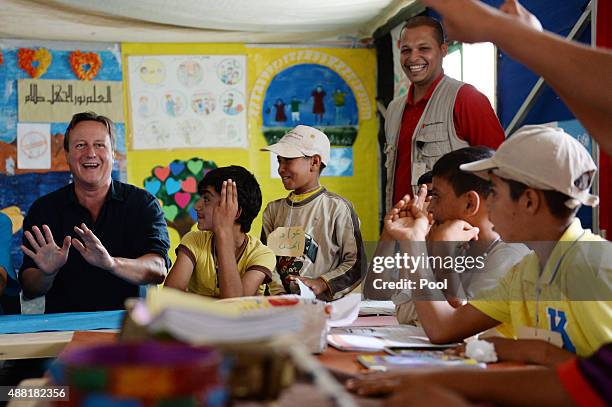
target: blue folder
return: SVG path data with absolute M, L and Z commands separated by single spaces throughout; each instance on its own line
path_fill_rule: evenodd
M 50 331 L 69 331 L 86 330 L 109 329 L 119 329 L 123 318 L 125 314 L 124 310 L 116 311 L 78 312 L 49 314 L 23 315 L 0 315 L 0 334 L 32 333 Z

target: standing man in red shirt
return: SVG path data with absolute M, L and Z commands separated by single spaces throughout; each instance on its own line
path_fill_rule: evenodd
M 463 147 L 481 145 L 496 149 L 505 139 L 504 132 L 487 98 L 474 87 L 444 75 L 442 64 L 443 57 L 447 55 L 448 49 L 443 28 L 436 19 L 425 16 L 416 16 L 407 21 L 400 35 L 400 63 L 411 84 L 408 94 L 396 98 L 389 104 L 385 123 L 386 143 L 385 149 L 387 174 L 386 197 L 386 211 L 406 194 L 414 194 L 420 176 L 431 169 L 438 158 L 447 153 Z

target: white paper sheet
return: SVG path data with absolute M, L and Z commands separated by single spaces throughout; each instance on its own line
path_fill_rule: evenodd
M 17 128 L 17 147 L 18 169 L 51 169 L 51 148 L 50 125 L 49 123 L 42 124 L 38 123 L 18 123 Z

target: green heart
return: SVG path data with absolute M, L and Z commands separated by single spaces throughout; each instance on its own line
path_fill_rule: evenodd
M 178 213 L 178 208 L 174 205 L 170 205 L 168 206 L 164 206 L 162 209 L 164 213 L 166 219 L 170 221 L 174 221 Z
M 204 164 L 202 160 L 197 159 L 193 159 L 187 162 L 187 166 L 189 170 L 192 174 L 197 175 L 202 169 Z

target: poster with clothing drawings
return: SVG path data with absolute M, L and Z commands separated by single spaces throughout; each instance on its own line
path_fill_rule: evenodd
M 128 69 L 129 75 L 128 88 L 131 122 L 132 150 L 160 149 L 228 147 L 247 147 L 246 105 L 245 99 L 246 89 L 246 57 L 242 55 L 147 55 L 147 56 L 128 56 Z

